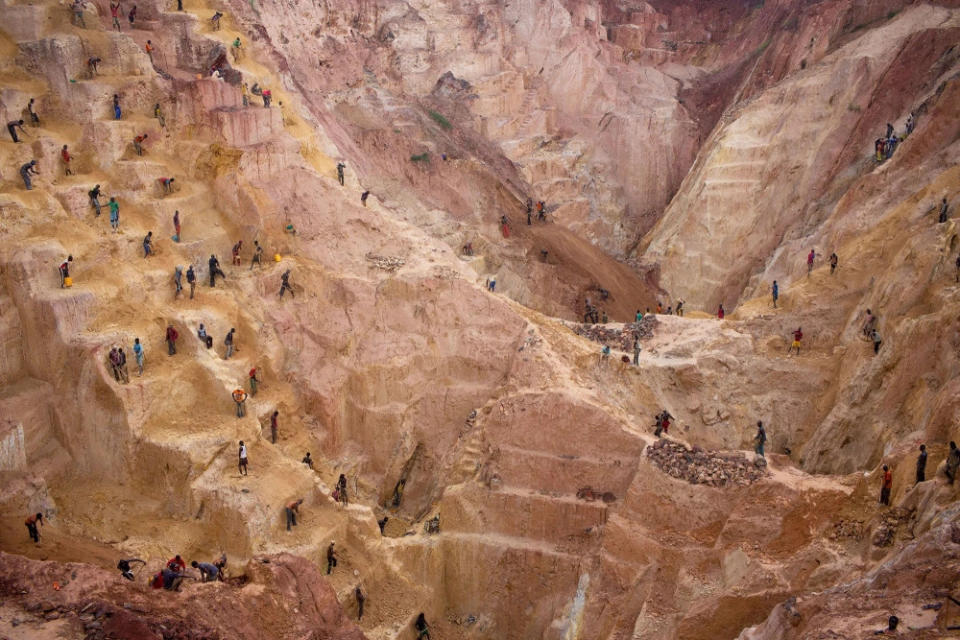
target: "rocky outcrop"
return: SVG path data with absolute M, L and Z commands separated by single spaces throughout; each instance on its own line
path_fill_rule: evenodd
M 288 555 L 263 556 L 252 559 L 244 569 L 235 570 L 226 582 L 198 583 L 198 574 L 191 573 L 178 592 L 151 589 L 147 584 L 152 571 L 159 571 L 159 566 L 144 568 L 136 584 L 123 579 L 119 573 L 79 563 L 68 564 L 36 561 L 0 552 L 0 592 L 4 599 L 4 614 L 0 629 L 12 634 L 40 634 L 51 628 L 90 640 L 113 638 L 119 640 L 189 640 L 229 638 L 300 638 L 314 634 L 335 640 L 359 640 L 365 637 L 343 614 L 334 592 L 324 580 L 319 568 L 304 559 Z
M 951 577 L 960 563 L 960 547 L 954 534 L 956 507 L 950 507 L 936 520 L 930 530 L 907 544 L 891 558 L 859 579 L 815 594 L 804 594 L 775 608 L 766 621 L 741 633 L 738 640 L 781 640 L 811 637 L 837 638 L 881 635 L 887 629 L 889 616 L 895 616 L 901 621 L 897 631 L 889 634 L 920 638 L 950 637 L 957 610 Z

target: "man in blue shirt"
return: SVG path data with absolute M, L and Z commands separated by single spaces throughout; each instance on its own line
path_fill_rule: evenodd
M 201 574 L 201 582 L 210 582 L 218 579 L 220 574 L 218 567 L 211 563 L 192 561 L 191 566 L 199 570 Z

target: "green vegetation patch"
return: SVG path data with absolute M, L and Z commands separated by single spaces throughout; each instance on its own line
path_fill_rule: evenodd
M 452 125 L 443 115 L 436 111 L 432 110 L 428 112 L 430 117 L 444 129 L 448 130 L 452 129 Z

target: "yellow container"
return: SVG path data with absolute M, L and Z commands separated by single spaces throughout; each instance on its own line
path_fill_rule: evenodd
M 68 276 L 64 278 L 64 287 L 67 288 L 72 287 L 72 277 Z
M 276 262 L 280 262 L 281 260 L 281 255 L 279 254 L 275 254 L 274 257 L 274 261 Z

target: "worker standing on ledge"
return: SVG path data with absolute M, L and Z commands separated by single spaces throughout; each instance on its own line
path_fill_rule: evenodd
M 762 421 L 757 421 L 757 432 L 754 439 L 756 443 L 755 449 L 755 453 L 761 457 L 765 457 L 764 451 L 764 447 L 767 437 Z
M 168 324 L 166 331 L 165 338 L 168 344 L 168 355 L 171 356 L 176 353 L 176 341 L 179 337 L 178 333 L 172 325 L 173 324 Z
M 357 602 L 358 610 L 358 621 L 362 619 L 366 597 L 359 583 L 355 588 L 354 594 Z
M 793 340 L 790 347 L 788 349 L 788 355 L 795 348 L 798 356 L 800 354 L 800 350 L 801 342 L 803 335 L 801 327 L 797 327 L 799 328 L 793 332 Z
M 248 463 L 247 452 L 247 448 L 243 441 L 239 441 L 238 460 L 238 468 L 241 475 L 248 475 L 247 469 Z
M 210 259 L 208 260 L 210 287 L 215 287 L 215 277 L 218 275 L 225 280 L 225 274 L 220 267 L 219 261 L 214 254 L 211 254 Z
M 281 276 L 281 288 L 279 292 L 279 297 L 282 298 L 285 291 L 290 291 L 291 297 L 295 297 L 294 291 L 292 287 L 289 282 L 290 270 L 291 269 L 287 269 Z
M 882 485 L 879 502 L 884 505 L 889 506 L 890 504 L 890 497 L 892 486 L 892 474 L 889 469 L 888 465 L 883 465 Z
M 327 559 L 327 575 L 331 574 L 333 568 L 337 566 L 337 560 L 334 549 L 335 543 L 334 541 L 331 541 L 326 553 Z
M 235 328 L 231 328 L 225 337 L 224 342 L 226 348 L 225 359 L 229 359 L 233 355 L 234 349 L 234 340 Z
M 927 461 L 927 453 L 925 444 L 921 444 L 919 448 L 920 453 L 917 459 L 916 466 L 916 483 L 925 482 L 925 469 Z

